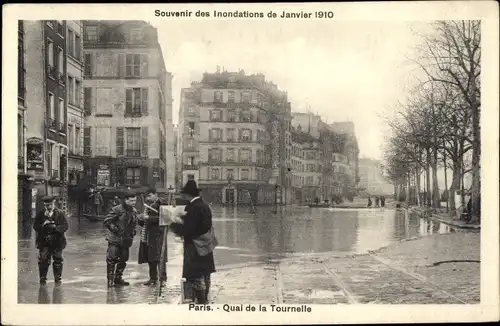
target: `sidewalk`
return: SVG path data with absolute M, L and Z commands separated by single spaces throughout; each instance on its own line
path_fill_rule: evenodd
M 326 254 L 313 258 L 297 258 L 280 261 L 272 261 L 259 265 L 226 270 L 215 273 L 212 278 L 213 287 L 210 299 L 212 303 L 223 304 L 252 303 L 317 304 L 378 303 L 390 304 L 407 303 L 411 304 L 480 303 L 480 266 L 479 262 L 480 238 L 479 233 L 452 233 L 407 241 L 363 255 L 336 257 Z
M 430 213 L 430 214 L 426 212 L 425 208 L 418 207 L 412 206 L 408 207 L 409 212 L 414 212 L 418 214 L 423 218 L 425 214 L 425 217 L 448 225 L 463 229 L 480 230 L 482 226 L 479 224 L 469 224 L 462 220 L 457 220 L 456 218 L 445 213 Z

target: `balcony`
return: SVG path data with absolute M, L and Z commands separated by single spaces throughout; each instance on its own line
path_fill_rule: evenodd
M 125 152 L 126 156 L 129 157 L 141 157 L 141 152 L 139 148 L 139 150 L 131 149 L 127 149 Z
M 183 170 L 197 170 L 199 169 L 199 165 L 195 164 L 194 165 L 184 164 L 183 166 Z

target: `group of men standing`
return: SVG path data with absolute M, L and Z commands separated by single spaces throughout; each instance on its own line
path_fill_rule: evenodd
M 122 278 L 129 259 L 130 251 L 136 233 L 137 225 L 142 226 L 141 239 L 138 256 L 138 264 L 149 264 L 149 279 L 143 284 L 148 286 L 155 285 L 160 281 L 160 286 L 165 286 L 167 278 L 165 263 L 167 259 L 165 232 L 165 227 L 160 225 L 160 207 L 162 203 L 155 189 L 148 189 L 145 193 L 145 211 L 140 214 L 136 211 L 137 195 L 131 192 L 124 195 L 123 202 L 111 208 L 104 221 L 108 246 L 106 254 L 107 276 L 107 287 L 127 286 L 130 284 Z M 193 290 L 193 301 L 202 304 L 207 302 L 210 285 L 210 274 L 215 272 L 215 267 L 213 251 L 217 243 L 212 224 L 212 215 L 210 207 L 201 198 L 195 181 L 189 180 L 184 187 L 181 192 L 188 202 L 184 210 L 170 225 L 170 229 L 177 235 L 184 239 L 183 272 L 182 276 Z M 40 285 L 46 283 L 51 257 L 53 261 L 53 270 L 56 285 L 61 283 L 63 263 L 62 253 L 66 245 L 65 233 L 68 228 L 68 223 L 64 212 L 55 207 L 55 199 L 51 197 L 44 197 L 44 209 L 37 214 L 33 226 L 37 233 L 36 242 L 39 253 L 39 263 Z

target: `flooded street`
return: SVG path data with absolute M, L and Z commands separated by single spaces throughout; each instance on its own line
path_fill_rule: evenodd
M 382 247 L 406 238 L 453 232 L 447 225 L 411 216 L 406 216 L 406 212 L 387 209 L 349 209 L 333 211 L 319 208 L 286 208 L 274 215 L 272 208 L 258 207 L 255 213 L 248 207 L 231 208 L 213 207 L 213 222 L 220 246 L 215 251 L 216 266 L 219 270 L 230 269 L 236 266 L 256 264 L 282 258 L 330 252 L 334 255 L 346 255 L 356 253 L 362 253 Z M 105 255 L 107 246 L 104 236 L 104 230 L 101 222 L 92 222 L 72 216 L 69 220 L 69 229 L 67 233 L 68 244 L 63 254 L 64 259 L 63 282 L 62 286 L 54 286 L 52 272 L 48 274 L 49 280 L 46 287 L 39 287 L 37 259 L 37 250 L 34 243 L 34 234 L 29 227 L 19 230 L 18 303 L 139 303 L 154 302 L 154 288 L 143 287 L 140 283 L 148 278 L 147 265 L 137 265 L 137 258 L 139 235 L 135 240 L 130 252 L 130 258 L 124 277 L 132 285 L 127 288 L 108 291 L 106 287 Z M 167 267 L 169 278 L 165 295 L 170 295 L 172 300 L 179 292 L 179 280 L 182 267 L 182 242 L 171 234 L 168 235 L 168 254 L 169 260 Z

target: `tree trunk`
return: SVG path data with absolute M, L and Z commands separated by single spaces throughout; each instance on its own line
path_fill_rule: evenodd
M 406 193 L 406 200 L 410 205 L 411 201 L 411 196 L 410 198 L 411 192 L 411 175 L 409 172 L 408 175 L 406 177 L 407 183 L 406 188 L 407 186 Z
M 436 208 L 440 208 L 440 198 L 438 181 L 437 172 L 437 159 L 438 161 L 437 155 L 437 151 L 435 148 L 433 152 L 432 167 L 432 181 L 433 179 L 432 189 L 433 207 Z
M 431 157 L 430 152 L 430 148 L 427 148 L 426 151 L 427 155 L 426 160 L 426 191 L 425 202 L 427 206 L 431 206 L 431 190 L 430 177 Z
M 421 182 L 420 179 L 420 170 L 421 169 L 417 168 L 416 173 L 416 194 L 417 206 L 421 206 L 420 195 Z
M 450 194 L 448 186 L 447 171 L 447 170 L 446 151 L 446 149 L 443 153 L 444 172 L 445 190 L 446 196 L 448 196 L 448 198 L 446 198 L 446 211 L 448 214 L 449 210 L 449 199 Z
M 473 218 L 470 222 L 475 222 L 480 220 L 481 208 L 480 209 L 481 191 L 480 168 L 481 142 L 480 135 L 480 113 L 479 108 L 475 100 L 473 100 L 471 105 L 472 117 L 473 148 L 472 149 L 472 192 L 471 196 L 472 202 L 472 212 Z M 473 83 L 473 94 L 474 98 L 476 94 L 475 89 L 475 83 Z
M 450 212 L 451 215 L 456 215 L 456 209 L 455 194 L 457 189 L 459 189 L 461 181 L 461 165 L 459 161 L 455 162 L 453 162 L 453 167 L 452 182 L 450 186 L 449 195 L 448 197 Z

